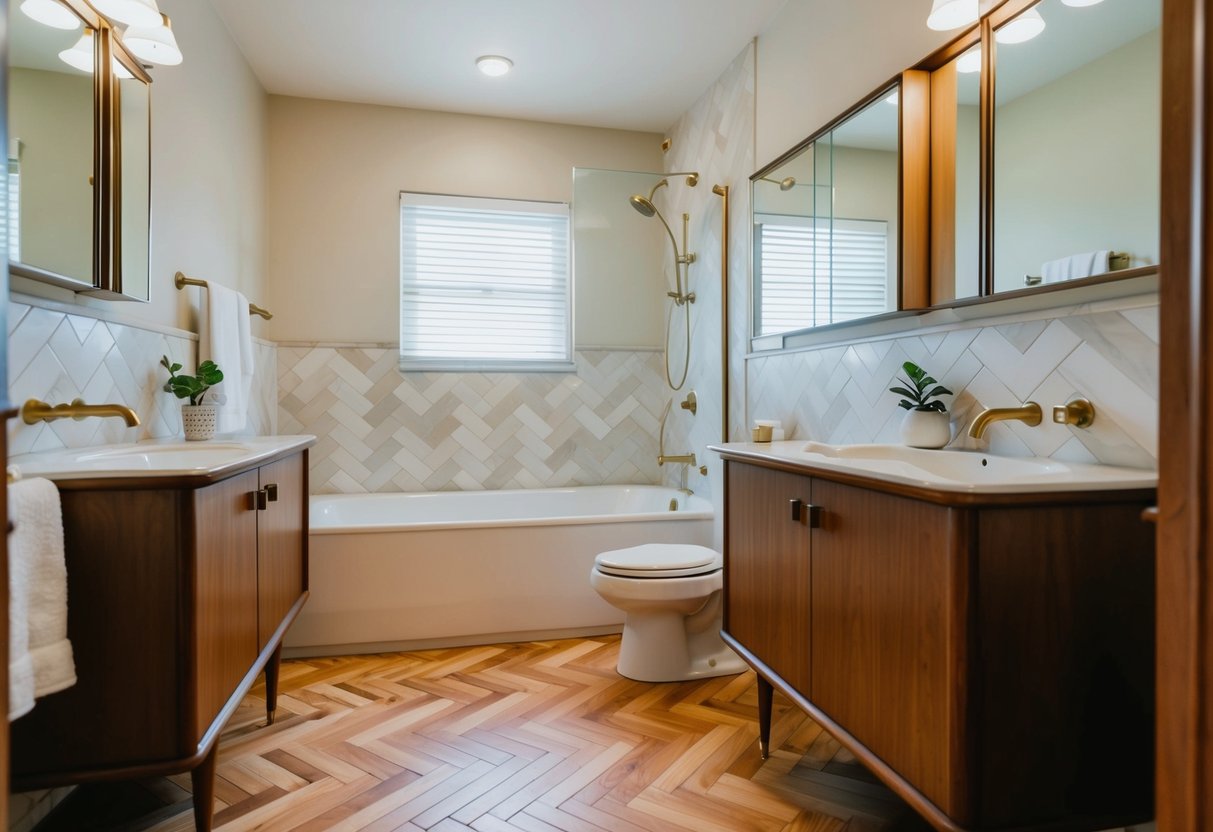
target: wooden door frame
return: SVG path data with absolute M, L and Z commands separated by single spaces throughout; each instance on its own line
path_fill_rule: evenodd
M 1213 250 L 1213 206 L 1209 203 L 1213 154 L 1213 57 L 1207 52 L 1213 41 L 1213 0 L 1163 0 L 1162 160 L 1161 203 L 1160 396 L 1157 661 L 1157 819 L 1162 832 L 1188 832 L 1213 829 L 1213 660 L 1213 585 L 1208 561 L 1213 547 L 1213 429 L 1210 425 L 1210 405 L 1213 401 Z

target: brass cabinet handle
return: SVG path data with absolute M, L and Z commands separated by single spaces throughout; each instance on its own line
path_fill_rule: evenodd
M 263 489 L 266 494 L 268 502 L 278 502 L 278 483 L 269 483 Z

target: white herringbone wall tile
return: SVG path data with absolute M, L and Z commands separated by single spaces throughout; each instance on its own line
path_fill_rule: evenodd
M 897 442 L 902 411 L 897 407 L 898 396 L 887 391 L 907 359 L 924 367 L 955 394 L 946 400 L 952 417 L 953 447 L 984 448 L 999 454 L 1052 456 L 1073 461 L 1093 461 L 1150 468 L 1156 467 L 1158 380 L 1157 300 L 1120 311 L 1076 312 L 1049 319 L 973 325 L 967 328 L 752 358 L 747 362 L 749 413 L 756 418 L 778 418 L 794 430 L 788 437 L 839 443 Z M 1097 421 L 1087 430 L 1045 422 L 1032 428 L 1017 422 L 993 424 L 982 443 L 967 437 L 967 426 L 981 409 L 1036 401 L 1046 410 L 1079 394 L 1089 397 L 1097 408 Z
M 654 483 L 658 482 L 656 430 L 664 389 L 660 353 L 604 350 L 578 351 L 575 374 L 402 373 L 397 368 L 397 351 L 380 347 L 283 346 L 278 349 L 278 427 L 282 433 L 313 433 L 319 438 L 311 453 L 311 480 L 313 493 L 461 490 L 552 487 L 612 483 Z
M 128 429 L 120 418 L 69 420 L 27 426 L 18 419 L 10 420 L 7 430 L 10 454 L 81 447 L 181 435 L 180 402 L 162 389 L 167 376 L 159 363 L 162 354 L 190 368 L 196 364 L 197 338 L 172 334 L 15 301 L 9 305 L 8 369 L 11 400 L 18 405 L 33 397 L 55 404 L 81 398 L 90 403 L 116 402 L 131 406 L 140 417 L 141 426 Z M 248 433 L 274 434 L 276 414 L 276 348 L 272 345 L 255 341 L 256 368 Z

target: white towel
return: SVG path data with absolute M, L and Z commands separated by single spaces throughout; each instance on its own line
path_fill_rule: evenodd
M 1103 250 L 1077 254 L 1055 260 L 1049 261 L 1042 264 L 1042 282 L 1048 284 L 1106 273 L 1109 269 L 1110 250 Z
M 9 489 L 10 515 L 14 529 L 10 537 L 10 720 L 21 716 L 33 707 L 35 697 L 57 692 L 75 684 L 76 678 L 71 645 L 67 638 L 67 578 L 61 508 L 58 490 L 50 480 L 35 478 L 14 483 Z
M 223 401 L 218 410 L 217 433 L 237 433 L 245 429 L 253 375 L 255 369 L 249 315 L 249 302 L 243 294 L 213 282 L 208 282 L 206 314 L 200 330 L 199 363 L 211 359 L 224 374 L 224 380 L 212 390 L 222 395 Z

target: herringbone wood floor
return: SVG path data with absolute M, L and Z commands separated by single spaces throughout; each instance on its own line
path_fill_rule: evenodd
M 778 751 L 765 763 L 757 751 L 756 694 L 753 673 L 698 682 L 653 685 L 624 679 L 615 673 L 619 637 L 596 638 L 283 662 L 277 723 L 265 727 L 263 689 L 252 691 L 222 737 L 217 777 L 216 830 L 312 830 L 534 832 L 604 830 L 624 832 L 787 830 L 820 832 L 929 829 L 799 710 L 777 699 L 773 732 Z M 138 783 L 83 786 L 38 827 L 43 831 L 99 829 L 181 832 L 192 829 L 187 776 Z

